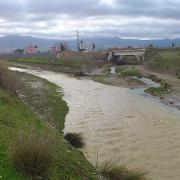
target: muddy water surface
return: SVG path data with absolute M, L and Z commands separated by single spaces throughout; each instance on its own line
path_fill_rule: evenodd
M 160 103 L 159 100 L 136 90 L 131 90 L 124 88 L 108 86 L 86 79 L 78 79 L 54 72 L 30 70 L 20 70 L 44 78 L 62 87 L 64 91 L 64 97 L 70 108 L 70 110 L 66 118 L 65 128 L 65 132 L 73 132 L 82 133 L 86 143 L 86 147 L 82 150 L 89 161 L 96 165 L 97 155 L 100 163 L 101 162 L 112 159 L 117 161 L 118 164 L 125 164 L 129 167 L 144 170 L 149 172 L 148 177 L 154 180 L 180 180 L 180 113 L 174 109 L 171 108 Z

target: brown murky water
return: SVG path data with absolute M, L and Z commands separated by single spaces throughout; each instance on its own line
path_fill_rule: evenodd
M 158 99 L 152 97 L 144 93 L 140 90 L 131 90 L 124 88 L 114 87 L 105 85 L 86 79 L 78 79 L 54 72 L 29 70 L 22 70 L 24 71 L 46 79 L 62 87 L 65 95 L 64 98 L 67 102 L 70 108 L 69 113 L 66 118 L 65 128 L 65 132 L 73 132 L 82 133 L 86 142 L 86 147 L 82 150 L 89 161 L 96 165 L 97 155 L 100 163 L 106 160 L 116 160 L 118 164 L 126 164 L 128 167 L 147 171 L 149 172 L 148 177 L 154 180 L 180 180 L 180 112 L 164 105 L 160 103 Z

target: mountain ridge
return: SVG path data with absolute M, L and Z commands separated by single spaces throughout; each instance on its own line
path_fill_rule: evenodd
M 96 44 L 96 49 L 102 49 L 112 47 L 126 47 L 130 46 L 135 47 L 146 47 L 151 44 L 152 44 L 156 47 L 171 47 L 172 43 L 176 43 L 177 46 L 180 46 L 180 39 L 155 39 L 151 40 L 131 39 L 126 39 L 114 37 L 113 38 L 99 37 L 95 37 L 93 38 L 84 38 L 81 40 L 88 42 L 92 42 Z M 37 45 L 41 51 L 46 51 L 52 46 L 58 43 L 59 42 L 63 41 L 63 39 L 48 39 L 35 37 L 31 36 L 11 35 L 8 35 L 0 37 L 0 50 L 1 52 L 12 51 L 17 48 L 25 48 L 29 46 L 30 44 L 35 45 Z M 77 43 L 76 39 L 69 39 L 71 40 L 67 40 L 68 44 L 71 49 L 77 49 Z

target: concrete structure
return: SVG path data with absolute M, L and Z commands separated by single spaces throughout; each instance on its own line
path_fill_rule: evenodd
M 79 43 L 79 51 L 82 52 L 90 52 L 94 50 L 95 48 L 95 44 L 93 43 L 86 43 L 82 41 Z
M 107 59 L 108 61 L 112 61 L 116 59 L 118 61 L 122 61 L 124 56 L 135 56 L 137 59 L 138 62 L 139 60 L 140 62 L 141 56 L 144 62 L 146 49 L 116 49 L 118 50 L 113 50 L 107 53 Z

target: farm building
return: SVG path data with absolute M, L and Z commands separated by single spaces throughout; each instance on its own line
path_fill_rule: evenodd
M 54 47 L 50 47 L 49 52 L 54 53 L 60 53 L 61 51 L 61 47 L 57 46 L 52 46 Z
M 30 46 L 26 49 L 26 53 L 29 54 L 35 54 L 39 53 L 39 49 L 38 46 Z

